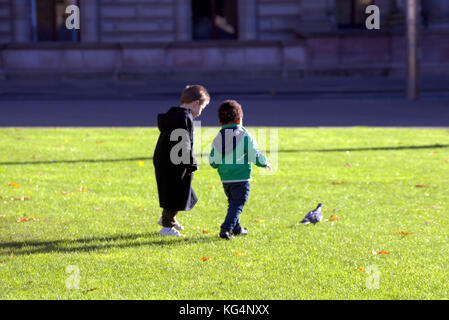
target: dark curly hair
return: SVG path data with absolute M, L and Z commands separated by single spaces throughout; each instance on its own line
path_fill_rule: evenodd
M 227 100 L 223 102 L 222 102 L 218 110 L 218 116 L 220 124 L 224 125 L 229 124 L 237 123 L 237 121 L 241 118 L 243 118 L 243 113 L 241 105 L 236 101 L 234 100 Z

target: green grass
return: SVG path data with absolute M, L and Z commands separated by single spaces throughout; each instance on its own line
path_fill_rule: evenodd
M 449 131 L 441 129 L 384 129 L 362 128 L 338 129 L 279 129 L 279 152 L 268 155 L 274 163 L 278 159 L 278 170 L 269 176 L 263 169 L 254 168 L 250 197 L 241 217 L 242 224 L 250 229 L 249 236 L 228 241 L 220 240 L 217 233 L 226 213 L 226 200 L 217 173 L 204 162 L 195 176 L 193 186 L 200 200 L 193 211 L 180 213 L 178 219 L 186 227 L 184 240 L 158 237 L 160 212 L 151 157 L 158 134 L 156 129 L 141 128 L 123 129 L 33 129 L 7 128 L 0 131 L 0 299 L 447 299 L 449 291 L 448 245 L 449 173 Z M 320 201 L 324 203 L 325 219 L 336 213 L 340 220 L 306 227 L 300 224 L 301 218 Z M 67 266 L 78 266 L 80 279 L 79 289 L 67 290 Z M 371 289 L 369 265 L 378 269 L 379 289 Z M 211 139 L 202 139 L 204 154 Z M 387 250 L 387 255 L 373 255 L 373 251 Z M 25 217 L 37 219 L 27 222 L 15 221 Z M 413 233 L 407 236 L 396 234 L 400 230 Z M 9 186 L 10 182 L 20 184 L 20 189 Z M 90 192 L 77 191 L 82 186 Z M 10 199 L 28 197 L 25 201 Z M 201 257 L 212 257 L 203 262 Z M 206 131 L 215 135 L 215 129 Z

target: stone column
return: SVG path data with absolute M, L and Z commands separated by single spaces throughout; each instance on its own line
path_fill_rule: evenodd
M 306 1 L 302 0 L 300 3 L 300 22 L 297 28 L 297 33 L 319 32 L 323 32 L 332 31 L 336 29 L 335 17 L 335 4 L 334 0 L 320 0 Z
M 175 37 L 176 41 L 192 41 L 192 13 L 191 0 L 174 0 L 175 26 Z
M 258 38 L 257 33 L 257 5 L 256 0 L 238 0 L 238 12 L 239 20 L 238 18 L 239 36 L 239 40 L 255 40 Z
M 426 23 L 429 29 L 449 29 L 449 0 L 421 0 L 423 12 L 423 14 L 426 19 Z
M 79 0 L 80 8 L 80 26 L 81 42 L 100 42 L 100 25 L 99 4 L 99 0 Z
M 11 0 L 11 7 L 12 29 L 12 42 L 20 42 L 22 43 L 31 41 L 31 31 L 30 0 Z

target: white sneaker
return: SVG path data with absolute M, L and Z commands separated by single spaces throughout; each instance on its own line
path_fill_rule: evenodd
M 169 228 L 163 227 L 160 231 L 160 235 L 163 236 L 164 236 L 183 237 L 183 235 L 178 232 L 178 231 L 173 228 Z
M 182 227 L 177 221 L 174 226 L 175 229 L 179 231 L 183 231 L 184 229 L 183 225 Z M 163 226 L 162 223 L 162 216 L 158 222 L 159 225 L 162 226 Z

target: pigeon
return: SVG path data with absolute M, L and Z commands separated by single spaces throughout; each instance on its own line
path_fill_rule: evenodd
M 307 214 L 301 222 L 302 224 L 306 225 L 312 223 L 315 225 L 322 220 L 323 216 L 321 211 L 321 207 L 323 207 L 323 203 L 319 203 L 317 207 L 313 210 L 308 213 Z

